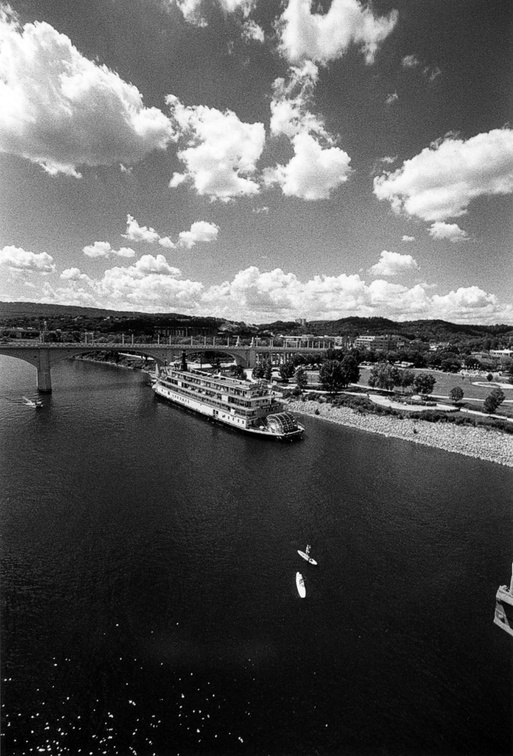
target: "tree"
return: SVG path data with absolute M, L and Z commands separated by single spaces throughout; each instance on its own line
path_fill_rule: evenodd
M 252 373 L 252 377 L 255 379 L 262 379 L 264 376 L 264 369 L 262 365 L 258 364 L 253 368 Z
M 263 366 L 263 376 L 265 380 L 270 381 L 272 380 L 272 363 L 270 359 L 267 359 Z
M 408 370 L 399 371 L 399 376 L 400 380 L 398 384 L 403 391 L 407 388 L 413 384 L 415 377 L 415 372 Z
M 497 402 L 494 396 L 491 394 L 485 398 L 483 406 L 485 411 L 490 414 L 495 412 L 498 406 Z
M 497 407 L 503 402 L 505 398 L 505 394 L 504 393 L 500 387 L 495 387 L 491 392 L 490 396 L 494 396 L 493 397 Z
M 400 373 L 399 369 L 387 363 L 381 362 L 372 368 L 368 381 L 369 386 L 376 388 L 391 390 L 400 383 Z
M 436 380 L 434 376 L 430 374 L 426 373 L 420 373 L 415 376 L 413 384 L 416 391 L 420 394 L 427 395 L 432 393 Z
M 319 372 L 319 379 L 324 389 L 332 393 L 333 393 L 345 386 L 345 375 L 340 361 L 336 360 L 325 360 L 322 365 Z
M 341 367 L 344 374 L 345 386 L 349 385 L 351 383 L 358 383 L 360 376 L 360 372 L 358 362 L 356 358 L 352 355 L 346 355 L 341 362 Z
M 460 386 L 456 386 L 451 389 L 450 394 L 451 401 L 455 404 L 456 404 L 462 400 L 464 396 L 464 393 Z
M 294 374 L 294 367 L 292 363 L 287 362 L 280 365 L 279 371 L 281 379 L 284 383 L 288 383 L 288 381 Z
M 300 390 L 301 393 L 305 388 L 307 384 L 307 377 L 305 369 L 301 367 L 298 367 L 295 372 L 295 381 L 297 386 Z

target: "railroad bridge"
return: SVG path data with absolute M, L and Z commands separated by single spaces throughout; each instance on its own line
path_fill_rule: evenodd
M 303 353 L 319 353 L 319 349 L 308 347 L 281 347 L 270 344 L 261 344 L 255 339 L 249 345 L 208 343 L 194 343 L 192 338 L 190 344 L 146 344 L 132 343 L 128 344 L 112 343 L 29 343 L 8 343 L 0 344 L 0 355 L 21 359 L 35 366 L 37 371 L 36 385 L 40 392 L 51 393 L 51 368 L 59 361 L 92 352 L 114 352 L 152 357 L 158 365 L 163 365 L 179 359 L 183 352 L 190 357 L 212 352 L 232 357 L 238 365 L 247 368 L 253 368 L 262 356 L 279 356 L 280 361 L 286 361 L 292 354 Z

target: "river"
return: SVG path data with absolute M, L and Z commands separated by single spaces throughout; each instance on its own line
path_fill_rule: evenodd
M 52 370 L 53 392 L 38 411 L 23 404 L 22 395 L 35 397 L 35 369 L 17 359 L 0 357 L 0 445 L 2 649 L 2 745 L 4 754 L 128 754 L 150 755 L 235 754 L 324 756 L 438 754 L 510 754 L 512 746 L 512 639 L 492 623 L 497 585 L 509 582 L 512 557 L 513 469 L 307 418 L 305 439 L 292 445 L 247 438 L 156 399 L 143 373 L 78 361 L 64 361 Z M 294 582 L 297 569 L 304 574 L 307 596 L 299 599 Z M 309 565 L 296 554 L 309 543 L 318 566 Z

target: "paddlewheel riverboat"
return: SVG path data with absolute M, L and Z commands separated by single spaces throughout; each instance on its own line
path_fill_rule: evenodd
M 155 394 L 174 403 L 205 416 L 210 419 L 249 434 L 269 439 L 290 440 L 301 438 L 305 429 L 290 412 L 284 411 L 284 407 L 272 394 L 266 381 L 255 382 L 237 379 L 196 369 L 189 369 L 184 363 L 180 368 L 174 367 L 161 368 L 156 374 L 152 386 Z

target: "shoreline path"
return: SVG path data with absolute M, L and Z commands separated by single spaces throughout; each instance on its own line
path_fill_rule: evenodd
M 492 429 L 470 426 L 458 426 L 447 423 L 431 423 L 426 421 L 368 414 L 359 414 L 347 407 L 333 407 L 328 404 L 320 404 L 315 401 L 288 401 L 287 406 L 293 412 L 316 417 L 363 431 L 375 433 L 443 450 L 497 463 L 506 466 L 513 467 L 513 436 Z

